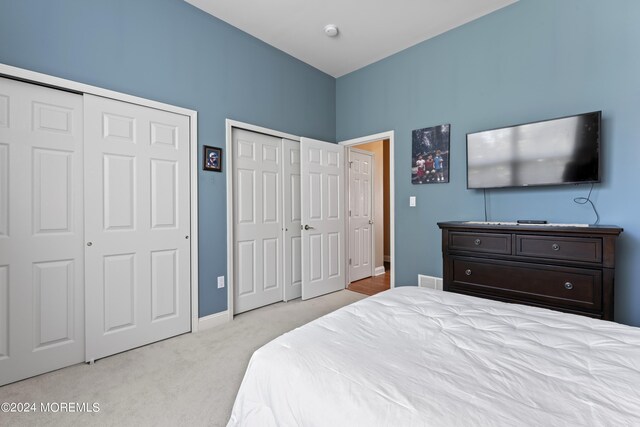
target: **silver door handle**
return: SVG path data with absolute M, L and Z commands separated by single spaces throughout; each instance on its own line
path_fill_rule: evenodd
M 307 224 L 308 225 L 304 225 L 303 229 L 306 230 L 316 229 L 314 227 L 310 226 Z
M 374 221 L 370 219 L 369 222 L 370 225 L 374 224 Z

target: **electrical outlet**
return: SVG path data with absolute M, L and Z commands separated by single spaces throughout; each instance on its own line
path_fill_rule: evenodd
M 225 284 L 224 276 L 219 276 L 217 279 L 217 287 L 220 288 L 224 288 Z

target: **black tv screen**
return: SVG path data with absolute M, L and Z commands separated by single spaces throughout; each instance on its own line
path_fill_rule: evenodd
M 601 111 L 578 115 L 467 134 L 467 188 L 472 189 L 553 185 L 600 182 L 600 133 Z

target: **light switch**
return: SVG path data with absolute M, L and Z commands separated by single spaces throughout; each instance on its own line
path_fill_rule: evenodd
M 410 207 L 415 207 L 416 205 L 416 196 L 410 196 Z
M 224 276 L 219 276 L 217 279 L 217 287 L 220 288 L 224 288 L 224 284 L 225 280 L 224 281 Z

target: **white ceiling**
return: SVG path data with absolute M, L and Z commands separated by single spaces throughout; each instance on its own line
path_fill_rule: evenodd
M 518 0 L 184 0 L 189 3 L 285 52 L 335 77 L 339 77 L 428 39 L 513 3 Z M 326 24 L 336 24 L 341 32 L 334 38 L 327 37 L 323 30 Z

